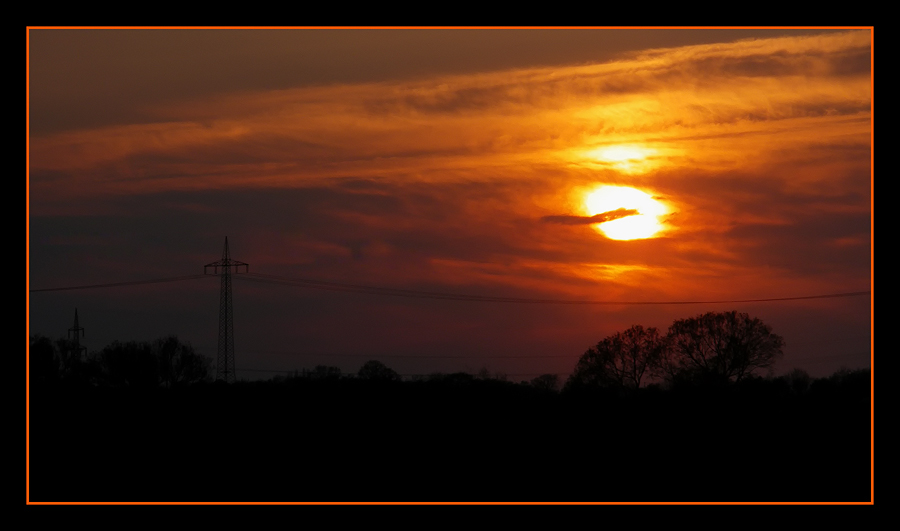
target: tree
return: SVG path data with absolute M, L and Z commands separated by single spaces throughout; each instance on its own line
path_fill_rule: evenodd
M 158 359 L 159 375 L 162 382 L 166 387 L 197 383 L 209 378 L 211 371 L 212 361 L 211 357 L 199 355 L 189 343 L 182 343 L 176 335 L 160 338 L 155 341 L 154 350 Z
M 666 348 L 666 337 L 660 335 L 657 329 L 653 327 L 646 329 L 636 324 L 624 332 L 619 332 L 604 339 L 583 354 L 566 384 L 568 388 L 587 386 L 594 387 L 628 388 L 635 389 L 639 388 L 643 380 L 657 363 Z
M 383 381 L 399 381 L 403 378 L 398 373 L 381 362 L 376 360 L 370 360 L 363 365 L 358 372 L 357 376 L 361 379 Z
M 142 388 L 151 388 L 159 385 L 159 370 L 158 361 L 149 342 L 141 342 L 131 341 L 124 343 L 115 341 L 105 347 L 99 354 L 99 360 L 107 383 L 115 387 L 124 386 Z
M 341 369 L 337 367 L 321 365 L 317 365 L 313 370 L 303 369 L 301 375 L 305 378 L 320 380 L 337 380 L 341 378 Z
M 559 383 L 559 378 L 557 374 L 546 373 L 538 376 L 532 379 L 529 384 L 530 385 L 535 388 L 547 391 L 557 391 Z
M 780 378 L 780 379 L 785 382 L 792 393 L 799 395 L 805 394 L 808 390 L 812 381 L 811 377 L 804 369 L 795 368 Z
M 47 337 L 39 335 L 35 335 L 30 338 L 29 359 L 30 363 L 29 372 L 32 386 L 48 384 L 58 382 L 60 375 L 60 359 L 55 349 L 52 341 Z
M 713 383 L 718 382 L 739 381 L 757 370 L 772 367 L 777 359 L 782 356 L 783 339 L 772 332 L 771 327 L 745 313 L 732 312 L 711 312 L 694 317 L 675 321 L 669 329 L 668 338 L 670 348 L 663 352 L 658 368 L 660 375 L 669 381 L 675 383 L 684 381 Z

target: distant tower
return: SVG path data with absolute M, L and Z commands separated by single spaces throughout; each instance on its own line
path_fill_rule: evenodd
M 241 266 L 245 268 L 243 272 L 248 272 L 249 264 L 230 259 L 227 236 L 226 236 L 222 259 L 204 266 L 204 273 L 208 275 L 208 269 L 213 268 L 213 274 L 220 274 L 221 280 L 217 367 L 216 374 L 216 380 L 222 380 L 228 383 L 233 383 L 235 379 L 234 342 L 233 333 L 232 292 L 231 272 L 232 268 L 239 274 Z
M 86 347 L 80 346 L 80 337 L 84 337 L 84 328 L 79 327 L 77 309 L 76 307 L 73 328 L 68 330 L 68 339 L 73 339 L 73 342 L 71 343 L 66 361 L 66 365 L 68 366 L 75 361 L 80 361 L 82 357 L 82 353 L 86 353 Z

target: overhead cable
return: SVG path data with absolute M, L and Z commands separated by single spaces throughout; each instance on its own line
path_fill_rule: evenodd
M 240 277 L 245 280 L 333 291 L 338 291 L 406 297 L 479 302 L 490 302 L 536 304 L 608 305 L 668 305 L 711 304 L 788 301 L 859 296 L 871 293 L 870 291 L 863 291 L 804 296 L 751 299 L 675 301 L 620 301 L 596 300 L 546 299 L 456 294 L 350 284 L 299 278 L 292 278 L 256 273 L 249 273 Z
M 59 291 L 85 289 L 102 288 L 119 287 L 136 285 L 171 282 L 195 279 L 207 277 L 209 275 L 200 274 L 194 275 L 137 281 L 133 281 L 112 283 L 76 286 L 38 289 L 30 289 L 29 292 L 36 292 Z

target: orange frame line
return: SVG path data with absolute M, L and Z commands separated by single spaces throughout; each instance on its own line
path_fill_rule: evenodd
M 874 505 L 874 26 L 619 26 L 379 26 L 153 26 L 26 26 L 26 384 L 26 505 L 270 505 Z M 871 48 L 870 81 L 870 311 L 870 480 L 870 501 L 866 502 L 31 502 L 30 496 L 30 255 L 30 113 L 30 30 L 35 29 L 787 29 L 869 29 Z

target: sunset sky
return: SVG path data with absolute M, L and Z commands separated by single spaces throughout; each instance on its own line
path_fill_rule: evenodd
M 28 289 L 54 288 L 196 275 L 220 257 L 226 235 L 234 259 L 249 263 L 250 273 L 421 292 L 558 301 L 673 302 L 784 298 L 868 291 L 872 282 L 872 31 L 865 29 L 29 29 Z M 636 324 L 666 330 L 673 320 L 711 311 L 739 310 L 760 318 L 786 339 L 777 374 L 799 366 L 817 377 L 871 363 L 871 296 L 724 304 L 578 304 L 499 302 L 396 296 L 273 284 L 234 275 L 234 331 L 238 377 L 255 379 L 325 363 L 353 373 L 368 359 L 377 359 L 405 375 L 486 369 L 520 382 L 548 372 L 567 377 L 584 351 L 606 336 Z M 29 332 L 64 337 L 77 307 L 87 349 L 98 350 L 113 340 L 147 340 L 173 333 L 215 359 L 220 281 L 213 277 L 134 286 L 30 293 Z M 616 222 L 647 223 L 637 239 L 618 239 L 611 229 Z

